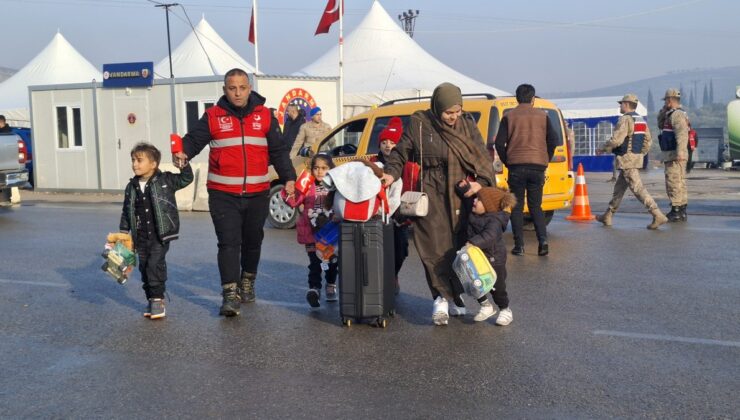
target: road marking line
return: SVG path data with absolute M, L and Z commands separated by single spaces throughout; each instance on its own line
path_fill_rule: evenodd
M 598 335 L 602 335 L 624 337 L 631 338 L 678 342 L 696 344 L 715 345 L 735 347 L 740 347 L 740 341 L 728 341 L 709 339 L 673 336 L 667 335 L 649 334 L 615 331 L 601 330 L 597 330 L 592 333 Z
M 47 282 L 37 281 L 24 281 L 18 280 L 0 279 L 0 283 L 13 284 L 18 284 L 38 286 L 48 286 L 53 287 L 66 288 L 70 286 L 68 284 L 64 284 Z
M 308 303 L 301 303 L 281 301 L 270 300 L 259 298 L 254 303 L 263 303 L 268 305 L 284 307 L 291 307 L 302 308 L 309 309 Z M 215 301 L 220 302 L 222 298 L 221 296 L 206 296 L 195 295 L 188 297 L 194 299 L 201 299 Z M 248 303 L 244 305 L 249 305 Z
M 31 208 L 54 209 L 72 210 L 95 211 L 108 210 L 115 211 L 116 209 L 115 204 L 95 203 L 91 203 L 87 206 L 83 205 L 69 204 L 71 205 L 47 204 L 44 203 L 40 204 L 26 205 L 25 207 Z M 96 204 L 104 204 L 100 205 L 96 206 Z
M 698 227 L 687 227 L 683 229 L 686 230 L 690 231 L 707 232 L 729 233 L 733 233 L 735 234 L 740 233 L 740 229 L 723 228 L 719 228 L 705 227 L 706 228 Z

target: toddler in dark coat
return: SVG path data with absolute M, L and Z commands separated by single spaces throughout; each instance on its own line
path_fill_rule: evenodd
M 510 218 L 511 208 L 517 203 L 514 195 L 505 190 L 493 187 L 485 187 L 478 191 L 477 195 L 473 202 L 472 213 L 469 218 L 467 231 L 468 243 L 479 247 L 489 259 L 496 274 L 497 279 L 491 294 L 494 302 L 500 311 L 495 324 L 504 326 L 510 324 L 513 319 L 512 311 L 509 307 L 509 300 L 506 288 L 506 261 L 507 255 L 503 235 Z M 478 301 L 482 307 L 474 317 L 474 321 L 483 321 L 496 314 L 496 308 L 492 305 L 487 296 L 483 296 Z

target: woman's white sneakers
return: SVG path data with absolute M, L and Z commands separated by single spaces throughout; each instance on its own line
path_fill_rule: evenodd
M 496 321 L 496 324 L 502 326 L 506 326 L 510 324 L 513 320 L 513 315 L 511 309 L 507 307 L 507 308 L 500 310 L 499 314 Z
M 454 302 L 450 304 L 445 298 L 439 296 L 434 301 L 432 319 L 435 325 L 448 325 L 449 318 L 452 313 L 460 308 L 453 304 Z M 486 320 L 496 314 L 498 308 L 488 301 L 480 304 L 480 308 L 473 318 L 474 321 L 481 322 Z M 500 326 L 508 326 L 513 320 L 513 314 L 510 308 L 498 310 L 498 316 L 495 323 Z M 466 310 L 463 306 L 461 309 Z
M 449 315 L 455 317 L 464 316 L 467 314 L 466 307 L 464 306 L 457 306 L 457 305 L 453 300 L 449 305 Z
M 448 301 L 444 298 L 442 296 L 438 296 L 434 301 L 432 319 L 435 325 L 447 325 L 449 320 L 449 308 Z
M 486 302 L 481 303 L 480 310 L 476 314 L 473 319 L 477 322 L 481 322 L 486 320 L 492 316 L 496 313 L 497 308 L 488 301 L 484 301 Z

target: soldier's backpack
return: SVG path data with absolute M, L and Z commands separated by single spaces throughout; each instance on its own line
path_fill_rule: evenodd
M 695 129 L 693 129 L 689 121 L 688 142 L 688 150 L 691 152 L 695 150 L 697 146 L 698 142 L 697 134 Z

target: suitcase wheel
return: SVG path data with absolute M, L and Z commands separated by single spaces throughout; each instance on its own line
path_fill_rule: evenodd
M 351 327 L 352 323 L 352 319 L 348 318 L 343 318 L 342 320 L 342 324 L 347 327 Z
M 396 310 L 390 310 L 388 314 L 390 315 L 388 316 L 395 317 L 396 312 L 394 311 Z

